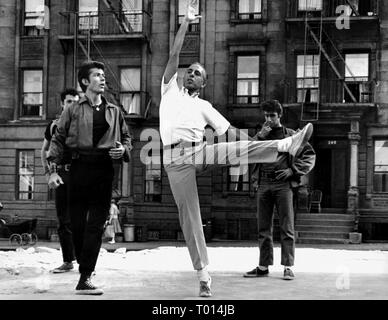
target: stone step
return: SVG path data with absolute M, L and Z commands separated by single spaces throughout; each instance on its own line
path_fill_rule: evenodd
M 321 219 L 301 219 L 297 218 L 296 223 L 295 221 L 296 226 L 302 225 L 307 226 L 307 225 L 312 226 L 329 226 L 327 227 L 334 226 L 349 226 L 349 227 L 354 225 L 354 221 L 350 220 L 335 220 L 329 219 L 331 220 Z
M 346 239 L 326 238 L 297 238 L 297 239 L 296 243 L 303 244 L 348 244 L 350 240 Z
M 334 238 L 335 239 L 347 239 L 350 237 L 349 236 L 348 232 L 324 232 L 304 231 L 298 231 L 298 238 L 309 238 L 314 239 L 318 238 L 330 239 Z
M 335 225 L 331 226 L 313 225 L 304 225 L 296 224 L 295 229 L 298 231 L 302 231 L 321 232 L 331 232 L 348 233 L 353 231 L 353 226 L 345 226 L 339 225 L 341 226 Z
M 323 219 L 332 220 L 349 220 L 354 221 L 354 216 L 349 214 L 344 214 L 326 213 L 298 213 L 296 214 L 297 220 L 302 219 L 310 219 L 319 220 Z

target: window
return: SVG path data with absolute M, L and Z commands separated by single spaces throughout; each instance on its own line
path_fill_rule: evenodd
M 298 5 L 298 10 L 301 11 L 321 11 L 322 9 L 322 0 L 299 0 Z
M 43 85 L 42 87 L 43 79 L 43 75 L 42 70 L 23 70 L 23 100 L 21 114 L 22 117 L 38 117 L 42 116 L 43 94 Z
M 236 89 L 237 87 L 236 103 L 240 104 L 244 104 L 259 103 L 259 56 L 237 56 L 237 82 Z
M 388 192 L 388 140 L 375 140 L 374 145 L 374 167 L 373 186 L 374 192 Z
M 372 0 L 349 0 L 343 3 L 345 4 L 343 5 L 347 6 L 346 14 L 350 16 L 357 16 L 357 14 L 361 16 L 371 16 L 375 14 L 372 2 Z
M 79 0 L 79 30 L 82 31 L 97 30 L 98 28 L 98 0 Z
M 18 153 L 18 200 L 33 200 L 34 184 L 34 150 L 19 150 Z
M 177 4 L 178 10 L 177 9 L 178 14 L 177 23 L 177 30 L 178 30 L 185 16 L 187 7 L 187 0 L 177 0 Z M 189 32 L 199 32 L 200 30 L 200 24 L 199 19 L 197 19 L 189 24 L 188 31 Z M 197 5 L 195 14 L 199 16 L 200 9 L 199 11 L 200 5 L 200 1 L 198 0 L 198 7 Z
M 297 102 L 318 102 L 319 84 L 319 74 L 320 70 L 319 55 L 298 55 L 297 58 Z
M 238 3 L 238 18 L 244 20 L 261 19 L 261 0 L 239 0 Z
M 33 36 L 38 36 L 43 34 L 44 27 L 45 21 L 45 11 L 44 0 L 25 0 L 24 21 L 24 35 Z
M 162 166 L 160 152 L 158 155 L 150 154 L 150 163 L 146 164 L 145 177 L 145 202 L 161 202 L 161 198 L 162 176 Z M 152 150 L 149 151 L 152 152 Z
M 141 115 L 141 101 L 140 88 L 141 68 L 124 68 L 120 70 L 120 80 L 121 86 L 120 97 L 120 101 L 125 111 L 129 114 L 134 114 Z
M 122 11 L 125 17 L 126 24 L 129 28 L 128 32 L 129 31 L 134 32 L 141 32 L 142 30 L 142 0 L 121 0 L 120 3 L 122 7 Z
M 250 176 L 250 171 L 248 166 L 240 166 L 238 167 L 228 167 L 228 182 L 227 184 L 229 193 L 230 192 L 249 192 L 250 190 L 250 183 L 251 185 Z
M 345 80 L 347 85 L 355 99 L 354 101 L 346 89 L 344 89 L 344 102 L 370 102 L 371 98 L 371 93 L 369 81 L 369 57 L 368 53 L 357 53 L 355 54 L 345 54 Z

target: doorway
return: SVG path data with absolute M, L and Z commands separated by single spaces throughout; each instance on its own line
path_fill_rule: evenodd
M 313 172 L 313 188 L 322 191 L 322 199 L 321 206 L 324 208 L 347 208 L 347 196 L 349 175 L 348 164 L 349 159 L 348 148 L 348 140 L 321 140 L 315 149 L 316 153 L 316 163 Z

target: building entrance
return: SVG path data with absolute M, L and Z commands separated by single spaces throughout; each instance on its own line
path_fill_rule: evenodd
M 315 150 L 317 155 L 316 160 L 316 164 L 312 174 L 313 178 L 312 187 L 322 191 L 322 200 L 321 207 L 326 208 L 346 208 L 347 204 L 347 197 L 349 174 L 349 167 L 348 163 L 349 159 L 348 142 L 347 140 L 334 140 L 324 139 L 315 144 Z

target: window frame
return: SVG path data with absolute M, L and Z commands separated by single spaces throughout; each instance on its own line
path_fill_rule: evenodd
M 187 34 L 200 34 L 201 30 L 201 24 L 200 19 L 197 19 L 195 23 L 190 23 L 187 30 Z M 175 0 L 175 32 L 177 32 L 181 24 L 180 25 L 179 19 L 180 17 L 184 17 L 184 15 L 179 15 L 179 6 L 180 0 L 179 0 Z M 203 0 L 199 0 L 198 12 L 199 16 L 201 14 L 202 6 L 202 1 Z M 181 1 L 185 1 L 183 0 L 181 0 Z
M 241 0 L 231 0 L 230 3 L 230 23 L 233 24 L 258 24 L 263 23 L 264 25 L 267 21 L 267 1 L 269 0 L 261 0 L 261 6 L 260 17 L 255 18 L 255 17 L 247 19 L 242 19 L 240 18 L 239 9 L 239 1 Z
M 239 53 L 235 55 L 235 67 L 234 78 L 233 103 L 237 105 L 257 105 L 260 103 L 262 95 L 261 92 L 261 70 L 262 68 L 261 57 L 260 53 L 256 53 L 256 54 L 249 52 L 245 53 Z M 238 63 L 239 57 L 258 57 L 259 61 L 258 65 L 259 67 L 258 74 L 258 78 L 238 78 L 238 67 L 239 67 Z M 238 83 L 239 81 L 248 80 L 252 80 L 250 79 L 254 79 L 258 81 L 258 95 L 238 95 Z M 246 103 L 238 102 L 239 97 L 245 97 L 249 100 Z M 257 98 L 257 102 L 252 102 L 252 98 Z
M 89 31 L 90 29 L 90 32 L 98 32 L 99 28 L 99 18 L 100 8 L 99 1 L 95 0 L 97 4 L 97 10 L 95 11 L 80 11 L 80 5 L 81 0 L 78 0 L 78 5 L 77 9 L 78 15 L 78 29 L 80 33 L 84 33 Z M 81 25 L 81 19 L 86 21 L 89 23 L 82 23 Z M 87 25 L 89 26 L 89 27 L 83 27 Z M 91 25 L 93 27 L 89 28 Z
M 234 109 L 235 108 L 242 108 L 246 109 L 253 108 L 258 108 L 266 94 L 266 48 L 269 41 L 267 37 L 263 39 L 259 39 L 255 42 L 242 40 L 232 40 L 228 41 L 229 53 L 229 60 L 228 93 L 228 108 Z M 259 104 L 239 104 L 235 103 L 236 83 L 235 78 L 237 67 L 236 68 L 237 61 L 235 57 L 239 55 L 259 55 L 259 76 L 260 80 L 259 87 Z
M 121 105 L 128 115 L 136 115 L 141 116 L 142 114 L 143 97 L 142 84 L 142 70 L 141 66 L 123 66 L 119 68 L 120 83 L 119 94 L 119 100 Z M 121 81 L 122 71 L 126 69 L 138 69 L 140 77 L 139 78 L 139 90 L 125 91 L 122 89 L 122 85 Z M 129 112 L 122 103 L 122 95 L 124 95 L 125 94 L 130 94 L 134 95 L 138 94 L 139 96 L 139 113 L 129 113 Z
M 30 0 L 25 0 L 23 1 L 22 20 L 22 35 L 26 37 L 40 37 L 44 35 L 44 32 L 45 26 L 39 27 L 38 29 L 37 25 L 27 26 L 26 25 L 26 20 L 29 19 L 39 19 L 39 17 L 43 17 L 44 20 L 45 18 L 45 14 L 46 14 L 45 10 L 46 6 L 45 0 L 43 0 L 43 7 L 44 7 L 43 11 L 26 11 L 27 6 L 26 2 Z M 28 13 L 33 14 L 37 14 L 31 16 L 27 18 Z M 27 30 L 33 30 L 32 34 Z
M 388 188 L 386 191 L 376 190 L 375 187 L 375 176 L 378 171 L 375 170 L 376 166 L 379 166 L 375 163 L 376 157 L 376 142 L 379 141 L 386 141 L 388 144 L 388 137 L 376 137 L 374 138 L 373 139 L 373 151 L 372 176 L 372 192 L 376 194 L 388 194 Z M 387 163 L 382 165 L 378 165 L 381 166 L 387 166 L 387 171 L 383 171 L 387 177 L 388 179 L 388 160 Z M 378 173 L 381 174 L 381 172 Z
M 35 176 L 36 178 L 35 171 L 35 150 L 33 149 L 17 149 L 16 152 L 17 152 L 16 163 L 16 180 L 15 185 L 16 183 L 16 187 L 15 189 L 16 193 L 15 197 L 17 200 L 28 201 L 34 200 L 35 192 Z M 22 175 L 24 176 L 32 176 L 32 190 L 30 191 L 21 191 L 20 188 L 20 180 L 21 176 L 20 171 L 21 160 L 20 156 L 23 152 L 28 152 L 32 153 L 32 165 L 33 171 L 31 175 Z M 21 194 L 27 194 L 27 198 L 26 199 L 22 198 L 21 199 Z M 30 198 L 28 195 L 31 194 Z
M 252 183 L 252 173 L 254 168 L 254 164 L 249 164 L 248 167 L 249 172 L 248 175 L 248 182 L 241 182 L 246 185 L 248 185 L 248 190 L 244 191 L 245 190 L 241 190 L 233 191 L 235 190 L 230 190 L 231 179 L 229 178 L 231 177 L 230 172 L 230 166 L 224 167 L 221 169 L 223 179 L 222 180 L 222 197 L 226 198 L 230 196 L 244 196 L 244 197 L 248 195 L 251 199 L 255 196 L 255 192 Z M 238 176 L 241 177 L 242 175 Z M 239 180 L 240 181 L 240 177 Z
M 21 96 L 19 116 L 22 119 L 43 119 L 44 111 L 44 99 L 45 101 L 44 92 L 44 75 L 43 68 L 25 68 L 21 69 Z M 24 91 L 25 83 L 25 79 L 24 74 L 25 76 L 25 71 L 40 71 L 41 73 L 41 77 L 42 81 L 41 85 L 42 87 L 42 91 L 38 92 L 26 92 Z M 39 114 L 37 115 L 25 115 L 23 112 L 25 104 L 24 103 L 24 95 L 29 93 L 34 94 L 41 94 L 42 96 L 42 103 L 38 105 L 29 105 L 32 106 L 39 106 Z
M 366 85 L 366 86 L 370 85 L 371 65 L 371 53 L 367 51 L 361 51 L 357 52 L 344 52 L 344 60 L 346 64 L 346 58 L 348 55 L 365 54 L 367 55 L 367 61 L 368 75 L 365 77 L 362 76 L 358 77 L 359 76 L 351 77 L 353 76 L 347 77 L 346 75 L 347 69 L 344 63 L 344 79 L 347 85 L 358 85 L 359 89 L 359 96 L 355 97 L 357 101 L 357 103 L 369 102 L 374 98 L 370 97 L 366 99 L 370 101 L 363 101 L 364 99 L 365 94 L 369 95 L 371 94 L 370 89 L 368 90 L 362 91 L 362 86 Z M 345 97 L 348 95 L 348 94 L 345 88 L 343 88 L 343 100 L 347 102 L 353 103 L 353 101 L 346 101 Z M 366 80 L 357 80 L 357 78 L 366 78 Z M 354 81 L 353 78 L 356 78 Z
M 295 58 L 296 63 L 294 64 L 296 65 L 295 72 L 295 81 L 296 99 L 297 103 L 318 103 L 320 100 L 320 89 L 321 79 L 320 75 L 322 64 L 320 60 L 319 62 L 319 54 L 312 52 L 307 52 L 306 54 L 302 53 L 296 53 Z M 300 56 L 304 56 L 306 60 L 306 56 L 316 56 L 318 61 L 318 76 L 316 77 L 298 77 L 298 57 Z M 305 98 L 301 101 L 299 101 L 299 91 L 304 91 L 310 88 L 312 88 L 317 91 L 317 101 L 305 101 L 304 102 Z M 302 80 L 304 84 L 305 83 L 305 79 L 313 79 L 313 82 L 318 81 L 318 83 L 316 87 L 306 87 L 304 86 L 300 88 L 298 86 L 299 81 Z M 312 67 L 314 67 L 314 63 L 313 62 Z
M 150 170 L 159 170 L 160 172 L 160 178 L 159 180 L 151 179 L 147 179 L 147 173 L 148 167 L 147 169 L 147 164 L 144 165 L 144 180 L 143 178 L 144 184 L 143 201 L 146 203 L 161 203 L 162 201 L 162 192 L 163 182 L 162 184 L 163 178 L 163 150 L 159 149 L 159 154 L 160 164 L 157 165 L 161 168 L 155 169 L 151 168 Z M 147 193 L 147 182 L 150 182 L 148 181 L 155 183 L 156 180 L 160 185 L 160 193 L 154 194 L 156 193 Z M 152 148 L 151 150 L 148 152 L 152 152 Z M 152 166 L 152 162 L 151 160 L 151 164 Z M 149 158 L 152 159 L 152 157 Z

